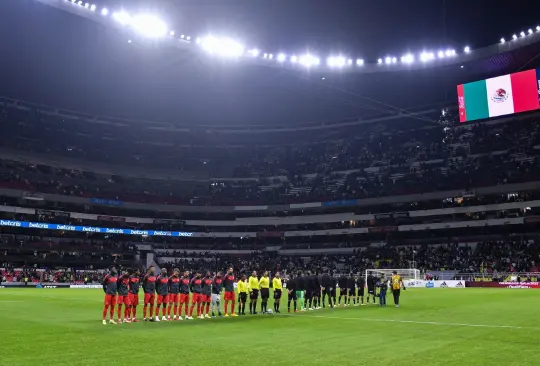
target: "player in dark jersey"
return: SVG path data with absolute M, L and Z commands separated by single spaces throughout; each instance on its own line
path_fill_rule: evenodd
M 143 278 L 143 283 L 142 283 L 144 295 L 144 302 L 143 313 L 144 321 L 147 321 L 147 308 L 149 305 L 150 310 L 148 319 L 153 322 L 154 307 L 155 297 L 155 290 L 157 277 L 155 275 L 155 266 L 150 266 L 146 274 Z
M 203 279 L 202 290 L 202 298 L 201 305 L 203 316 L 200 318 L 211 318 L 209 314 L 210 308 L 212 289 L 212 283 L 213 281 L 211 272 L 208 271 Z
M 308 310 L 313 311 L 312 302 L 314 288 L 314 284 L 310 270 L 309 272 L 308 270 L 303 278 L 303 282 L 304 286 L 303 285 L 305 301 L 303 310 Z
M 298 312 L 297 307 L 297 299 L 296 280 L 293 276 L 293 274 L 292 273 L 286 283 L 286 287 L 288 294 L 288 301 L 287 299 L 288 305 L 287 304 L 288 310 L 289 314 L 291 310 L 291 302 L 293 302 L 294 306 L 294 313 Z
M 171 312 L 173 312 L 173 320 L 177 320 L 178 312 L 179 299 L 180 285 L 180 272 L 178 268 L 174 268 L 173 274 L 169 279 L 168 287 L 169 286 L 168 304 L 167 319 L 170 320 L 171 318 Z
M 197 318 L 204 319 L 201 309 L 202 301 L 202 288 L 203 282 L 200 271 L 197 271 L 195 277 L 191 281 L 190 285 L 190 289 L 192 294 L 192 304 L 190 309 L 190 313 L 188 319 L 193 320 L 193 314 L 195 306 L 197 306 Z
M 236 299 L 234 286 L 235 278 L 232 266 L 230 267 L 227 273 L 224 278 L 223 285 L 225 290 L 224 295 L 224 314 L 227 318 L 228 314 L 228 304 L 231 303 L 230 313 L 232 317 L 236 317 L 235 310 L 235 305 Z
M 352 305 L 350 304 L 352 301 L 353 306 L 357 306 L 356 301 L 356 281 L 353 273 L 350 273 L 348 277 L 347 283 L 348 299 L 347 306 L 348 306 Z
M 108 309 L 109 311 L 109 324 L 117 324 L 114 320 L 114 308 L 116 303 L 117 297 L 117 282 L 118 280 L 116 267 L 112 266 L 109 273 L 105 277 L 102 282 L 103 288 L 105 294 L 103 312 L 102 318 L 102 322 L 105 326 L 107 324 L 106 317 Z
M 167 310 L 168 298 L 168 289 L 169 279 L 167 273 L 167 269 L 162 267 L 160 276 L 156 279 L 156 287 L 157 299 L 156 316 L 155 321 L 159 321 L 159 312 L 161 305 L 163 305 L 162 312 L 162 320 L 167 322 L 166 314 Z
M 370 296 L 371 296 L 373 300 L 373 304 L 377 303 L 376 302 L 376 287 L 377 279 L 373 276 L 372 272 L 369 272 L 367 277 L 367 281 L 368 294 L 366 303 L 369 304 Z
M 190 284 L 191 280 L 189 271 L 185 271 L 183 275 L 180 280 L 180 297 L 179 312 L 179 316 L 178 320 L 182 320 L 182 306 L 184 309 L 184 315 L 186 319 L 189 319 L 189 314 L 190 292 Z
M 130 304 L 129 289 L 129 285 L 130 279 L 127 271 L 123 271 L 122 275 L 118 278 L 117 283 L 117 290 L 118 294 L 117 301 L 117 315 L 118 323 L 130 323 L 129 316 Z M 122 305 L 124 305 L 124 312 L 122 318 Z
M 324 309 L 326 306 L 326 297 L 328 297 L 329 304 L 330 308 L 333 308 L 334 306 L 333 300 L 332 296 L 333 286 L 335 286 L 335 281 L 331 276 L 328 271 L 329 270 L 325 270 L 325 271 L 321 277 L 321 289 L 322 293 L 321 295 L 322 305 Z
M 345 274 L 341 274 L 338 279 L 339 291 L 340 289 L 339 297 L 337 305 L 339 308 L 341 305 L 341 301 L 343 297 L 344 300 L 344 306 L 348 305 L 347 304 L 347 287 L 348 279 L 346 275 Z
M 137 317 L 136 319 L 137 307 L 139 304 L 139 298 L 140 276 L 140 272 L 138 269 L 134 269 L 130 277 L 129 291 L 130 303 L 130 316 L 132 322 L 138 322 Z
M 211 307 L 212 317 L 215 317 L 215 313 L 217 309 L 218 316 L 222 316 L 220 309 L 220 304 L 221 294 L 223 287 L 223 276 L 222 272 L 218 272 L 214 278 L 212 284 Z
M 313 294 L 313 306 L 314 310 L 321 309 L 321 305 L 320 301 L 321 293 L 320 276 L 318 272 L 316 272 L 313 276 L 314 289 Z
M 365 281 L 364 277 L 360 276 L 357 280 L 357 286 L 358 290 L 357 294 L 358 296 L 357 300 L 357 304 L 359 304 L 361 300 L 361 305 L 364 306 L 365 285 Z

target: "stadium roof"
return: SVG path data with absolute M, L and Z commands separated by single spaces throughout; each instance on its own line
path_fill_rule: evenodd
M 0 2 L 0 11 L 6 19 L 0 26 L 0 38 L 6 49 L 3 63 L 10 66 L 0 71 L 0 91 L 2 95 L 85 112 L 140 119 L 168 121 L 184 125 L 276 125 L 306 123 L 400 114 L 412 108 L 416 110 L 440 107 L 455 102 L 455 84 L 540 65 L 536 57 L 540 51 L 536 29 L 531 14 L 534 6 L 521 7 L 491 0 L 489 9 L 477 2 L 454 1 L 445 6 L 429 1 L 407 2 L 406 6 L 390 1 L 359 7 L 356 2 L 339 1 L 332 7 L 323 2 L 315 7 L 304 1 L 274 3 L 272 8 L 255 2 L 217 7 L 207 0 L 188 6 L 177 6 L 178 2 L 154 1 L 150 10 L 163 16 L 171 28 L 182 28 L 193 35 L 224 31 L 252 44 L 260 44 L 262 49 L 305 49 L 320 56 L 348 54 L 366 61 L 361 66 L 304 70 L 293 67 L 269 68 L 265 61 L 249 62 L 211 57 L 192 48 L 172 47 L 161 42 L 144 40 L 114 27 L 43 4 L 65 7 L 73 4 L 63 0 L 24 0 L 20 2 Z M 430 49 L 437 58 L 437 48 L 458 50 L 458 56 L 430 63 L 393 62 L 393 58 L 415 50 Z M 496 30 L 487 29 L 459 5 L 505 25 Z M 136 1 L 123 4 L 125 8 L 147 10 L 148 2 Z M 110 5 L 113 12 L 114 2 L 96 1 L 96 11 Z M 390 54 L 390 64 L 377 65 L 378 59 Z M 522 14 L 521 19 L 511 19 L 508 14 L 514 9 Z M 80 10 L 91 12 L 92 4 L 81 3 Z M 26 20 L 27 28 L 18 27 L 22 19 Z M 469 53 L 464 52 L 463 45 L 470 45 Z M 180 30 L 173 36 L 181 41 Z M 513 31 L 519 39 L 511 42 Z M 505 44 L 499 41 L 505 35 Z

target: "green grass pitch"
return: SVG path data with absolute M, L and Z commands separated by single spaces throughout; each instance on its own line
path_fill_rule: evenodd
M 538 314 L 540 291 L 523 289 L 410 289 L 402 294 L 402 306 L 398 309 L 392 307 L 391 295 L 386 309 L 374 305 L 312 311 L 290 315 L 286 315 L 286 304 L 282 305 L 282 314 L 173 322 L 101 325 L 102 290 L 74 289 L 0 289 L 0 365 L 141 365 L 145 364 L 174 365 L 391 365 L 540 365 L 540 318 Z M 140 305 L 138 315 L 143 313 Z

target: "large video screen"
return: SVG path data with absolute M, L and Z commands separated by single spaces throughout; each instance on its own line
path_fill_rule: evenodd
M 525 71 L 460 85 L 457 86 L 459 117 L 461 123 L 475 120 L 535 110 L 540 108 L 540 69 L 534 69 Z

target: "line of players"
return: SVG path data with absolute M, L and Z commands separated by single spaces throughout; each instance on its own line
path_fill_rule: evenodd
M 143 320 L 148 321 L 192 320 L 195 309 L 198 319 L 215 317 L 216 312 L 221 317 L 221 294 L 224 289 L 224 316 L 238 316 L 235 312 L 236 297 L 235 288 L 235 275 L 231 267 L 224 276 L 220 271 L 213 278 L 209 271 L 204 276 L 198 271 L 192 279 L 188 270 L 181 275 L 179 269 L 174 269 L 172 276 L 168 276 L 166 268 L 161 269 L 161 274 L 157 275 L 152 265 L 142 279 L 142 288 L 144 295 Z M 288 304 L 288 312 L 295 312 L 325 308 L 327 298 L 330 307 L 339 306 L 344 298 L 344 306 L 364 304 L 364 290 L 366 283 L 362 277 L 342 276 L 336 280 L 326 271 L 320 276 L 307 271 L 305 274 L 298 272 L 296 277 L 291 276 L 287 282 Z M 104 279 L 102 284 L 105 295 L 102 323 L 107 324 L 107 313 L 109 313 L 109 323 L 116 324 L 114 311 L 116 306 L 118 323 L 137 322 L 137 307 L 139 303 L 139 290 L 141 286 L 140 270 L 125 271 L 119 276 L 115 267 L 111 267 L 110 272 Z M 236 282 L 239 299 L 238 314 L 244 316 L 248 295 L 250 300 L 249 307 L 250 314 L 257 314 L 256 308 L 260 293 L 261 299 L 261 313 L 268 313 L 267 305 L 270 294 L 270 280 L 266 271 L 259 280 L 255 271 L 247 281 L 245 274 Z M 385 305 L 387 282 L 384 278 L 378 279 L 370 274 L 367 278 L 368 297 L 367 304 L 372 296 L 374 304 L 376 297 L 380 298 L 381 305 Z M 272 280 L 275 313 L 279 313 L 283 286 L 278 272 Z M 399 290 L 404 283 L 396 272 L 391 281 L 396 306 L 399 306 Z M 379 296 L 375 293 L 377 283 L 380 288 Z M 338 285 L 340 289 L 339 301 L 336 298 Z M 184 309 L 184 318 L 181 317 Z

